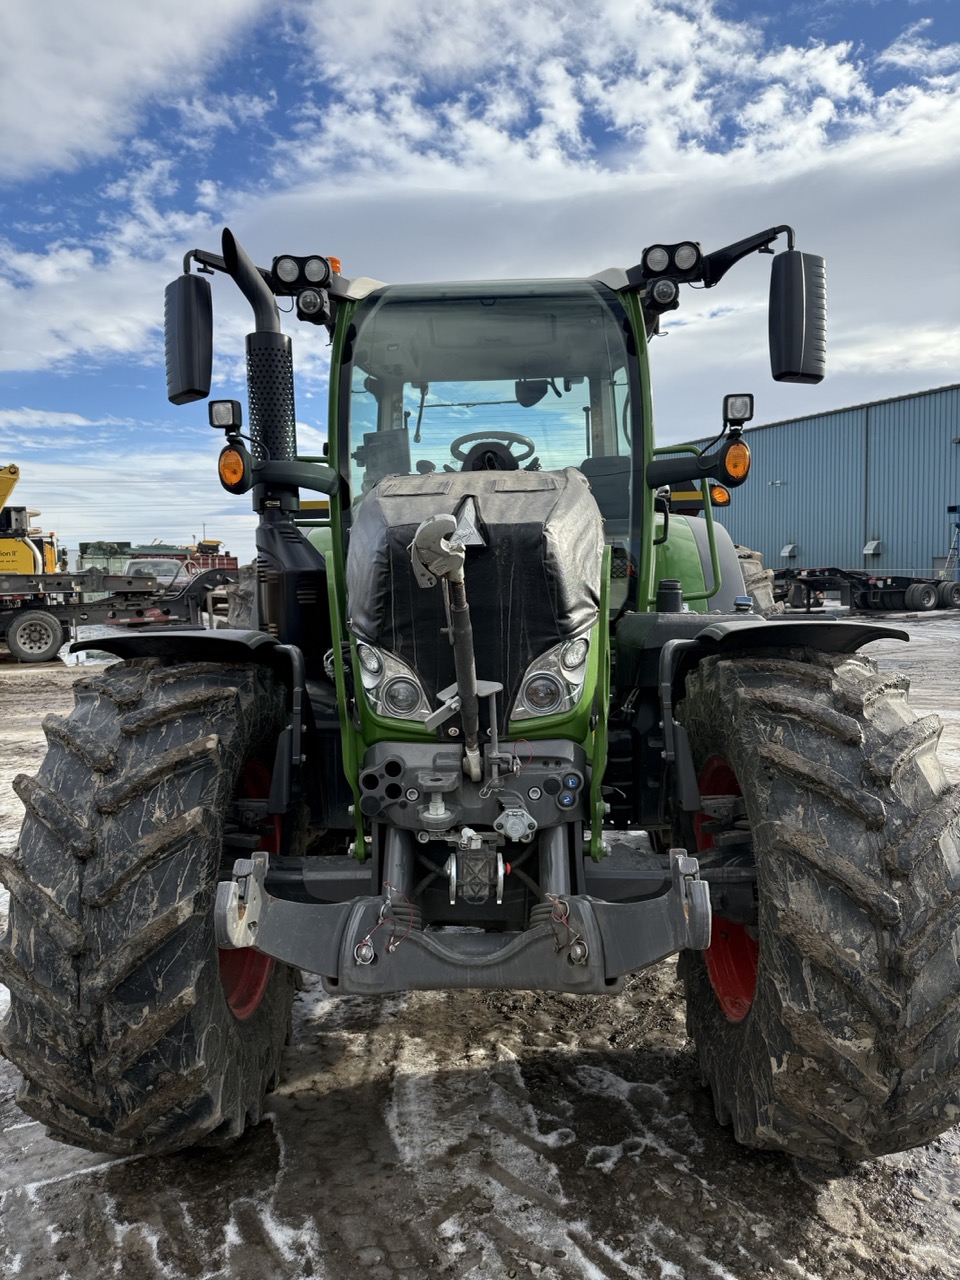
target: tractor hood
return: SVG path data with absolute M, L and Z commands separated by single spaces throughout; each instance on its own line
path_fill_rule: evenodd
M 361 640 L 395 654 L 417 671 L 430 698 L 454 680 L 452 649 L 443 628 L 447 626 L 441 588 L 418 586 L 408 549 L 421 522 L 434 514 L 450 514 L 473 529 L 466 538 L 465 581 L 473 622 L 478 678 L 503 683 L 507 711 L 525 671 L 536 658 L 565 639 L 586 632 L 596 621 L 599 606 L 603 533 L 601 516 L 583 474 L 573 467 L 560 471 L 481 471 L 386 477 L 370 490 L 356 512 L 350 538 L 346 571 L 350 631 Z

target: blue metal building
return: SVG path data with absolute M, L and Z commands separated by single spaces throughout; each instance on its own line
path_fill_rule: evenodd
M 768 568 L 834 567 L 922 577 L 941 575 L 960 517 L 947 509 L 960 503 L 960 383 L 949 386 L 806 417 L 748 428 L 744 435 L 752 450 L 752 467 L 747 483 L 732 492 L 732 507 L 715 515 L 737 542 L 761 551 Z

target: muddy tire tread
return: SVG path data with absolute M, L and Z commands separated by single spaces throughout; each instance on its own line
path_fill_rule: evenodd
M 906 681 L 880 677 L 870 658 L 791 650 L 775 657 L 708 658 L 690 676 L 678 714 L 690 735 L 698 766 L 714 753 L 728 758 L 741 782 L 752 829 L 759 876 L 761 959 L 755 1003 L 742 1024 L 727 1023 L 712 992 L 701 955 L 684 952 L 680 966 L 688 997 L 688 1027 L 721 1116 L 729 1114 L 739 1141 L 824 1161 L 866 1158 L 909 1148 L 930 1140 L 960 1118 L 960 983 L 954 953 L 960 933 L 960 796 L 946 781 L 935 753 L 941 727 L 937 716 L 917 718 L 906 704 Z M 811 679 L 811 669 L 830 677 Z
M 7 932 L 0 944 L 0 969 L 11 990 L 11 1005 L 0 1033 L 0 1048 L 25 1076 L 17 1101 L 53 1135 L 100 1152 L 161 1154 L 206 1140 L 236 1137 L 259 1111 L 267 1082 L 277 1077 L 288 1031 L 295 975 L 287 966 L 276 964 L 264 1002 L 247 1022 L 238 1023 L 225 1003 L 212 927 L 212 908 L 221 859 L 223 817 L 243 761 L 258 750 L 272 763 L 272 747 L 285 719 L 283 693 L 261 668 L 137 661 L 113 665 L 95 678 L 78 682 L 73 715 L 46 719 L 48 752 L 36 779 L 17 779 L 26 814 L 17 851 L 0 865 L 12 897 Z

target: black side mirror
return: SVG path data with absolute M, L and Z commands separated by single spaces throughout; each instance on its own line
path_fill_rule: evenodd
M 206 277 L 195 274 L 184 274 L 169 284 L 165 291 L 164 321 L 167 397 L 173 404 L 183 404 L 208 397 L 210 391 L 212 368 L 213 329 L 211 287 Z
M 772 377 L 778 381 L 816 384 L 823 379 L 825 371 L 826 337 L 826 303 L 825 260 L 821 257 L 796 250 L 787 250 L 775 256 L 772 263 L 769 305 L 769 342 Z

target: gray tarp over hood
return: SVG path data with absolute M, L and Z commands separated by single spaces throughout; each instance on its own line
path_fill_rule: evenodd
M 357 637 L 396 654 L 418 672 L 430 697 L 453 680 L 452 649 L 441 630 L 446 624 L 440 587 L 421 589 L 414 576 L 408 548 L 421 521 L 440 512 L 459 515 L 467 498 L 474 498 L 478 529 L 486 545 L 466 547 L 465 575 L 474 631 L 478 678 L 503 682 L 508 709 L 525 669 L 539 655 L 566 638 L 584 632 L 595 623 L 599 605 L 603 533 L 602 519 L 584 476 L 575 467 L 559 471 L 485 471 L 385 477 L 365 497 L 357 510 L 350 536 L 346 575 L 350 628 Z

